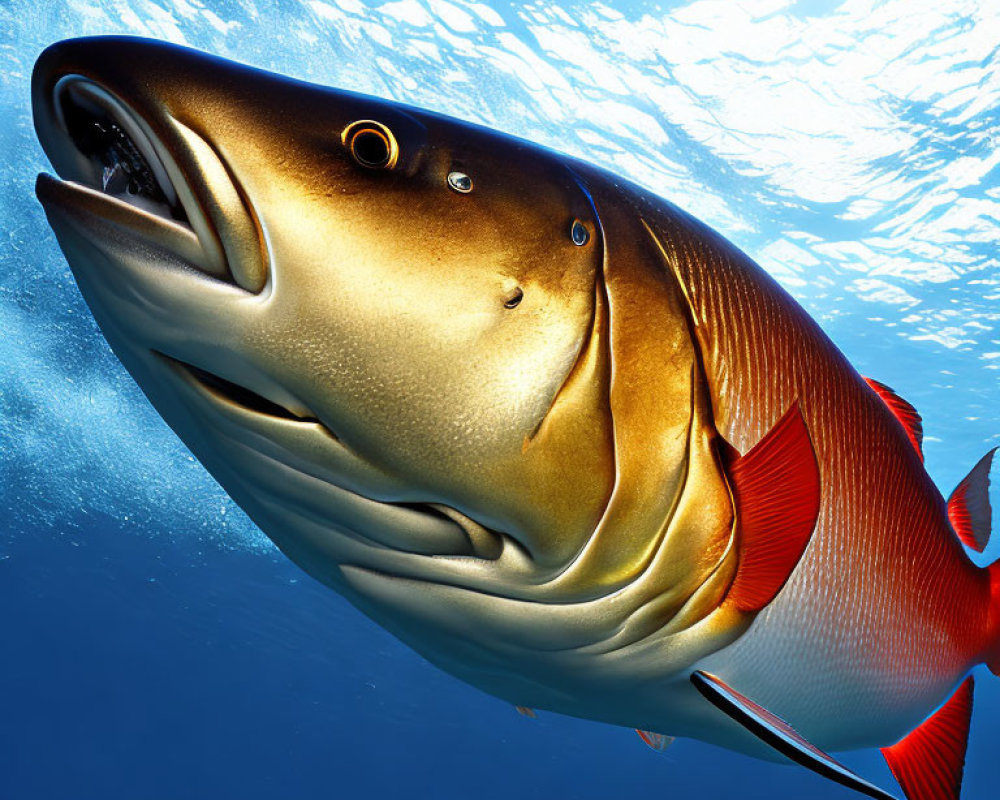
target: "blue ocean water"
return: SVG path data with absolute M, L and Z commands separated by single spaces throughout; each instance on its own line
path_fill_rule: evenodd
M 102 341 L 33 197 L 33 176 L 48 167 L 31 128 L 27 85 L 33 60 L 46 44 L 70 36 L 118 32 L 165 38 L 302 78 L 396 99 L 487 124 L 593 161 L 636 180 L 706 220 L 756 258 L 806 306 L 860 370 L 897 388 L 925 417 L 927 467 L 946 494 L 987 448 L 1000 444 L 1000 6 L 987 0 L 696 0 L 692 2 L 466 2 L 451 0 L 0 0 L 0 281 L 0 798 L 494 798 L 525 797 L 606 798 L 638 793 L 679 798 L 852 797 L 851 793 L 801 769 L 767 764 L 688 740 L 655 755 L 630 731 L 545 713 L 533 720 L 435 670 L 284 559 L 232 504 L 151 409 Z M 981 673 L 966 775 L 965 798 L 995 797 L 994 753 L 1000 744 L 1000 682 Z M 846 763 L 887 787 L 892 779 L 876 753 L 845 754 Z

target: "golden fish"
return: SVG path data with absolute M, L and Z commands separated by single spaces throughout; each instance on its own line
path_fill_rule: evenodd
M 990 530 L 987 455 L 946 504 L 923 470 L 917 413 L 887 388 L 858 375 L 814 322 L 769 276 L 721 237 L 659 197 L 581 162 L 470 124 L 402 105 L 289 80 L 174 46 L 126 37 L 59 42 L 39 57 L 32 84 L 37 133 L 59 177 L 39 176 L 37 192 L 78 283 L 114 351 L 164 418 L 239 504 L 289 557 L 442 669 L 528 712 L 545 709 L 635 728 L 657 750 L 680 735 L 770 758 L 790 758 L 873 797 L 890 797 L 823 752 L 878 746 L 911 800 L 958 797 L 971 705 L 970 669 L 983 661 L 1000 670 L 1000 570 L 975 567 L 964 547 L 982 550 Z

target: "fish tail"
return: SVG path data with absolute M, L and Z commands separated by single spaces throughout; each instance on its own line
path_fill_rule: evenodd
M 964 546 L 977 553 L 983 553 L 989 543 L 992 530 L 992 509 L 990 501 L 990 474 L 994 457 L 1000 447 L 994 447 L 982 457 L 951 494 L 947 503 L 948 518 L 955 533 Z M 983 659 L 993 674 L 1000 676 L 1000 558 L 987 568 L 989 583 L 989 592 L 986 629 L 986 650 Z
M 1000 676 L 1000 560 L 996 560 L 989 568 L 990 584 L 991 588 L 989 620 L 990 642 L 986 656 L 985 663 L 994 675 Z

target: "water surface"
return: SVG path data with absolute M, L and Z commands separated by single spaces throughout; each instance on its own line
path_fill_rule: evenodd
M 278 555 L 162 423 L 109 351 L 81 299 L 32 193 L 34 174 L 48 167 L 32 133 L 27 88 L 32 62 L 45 44 L 78 34 L 131 33 L 168 39 L 302 78 L 419 105 L 505 130 L 600 164 L 641 183 L 703 218 L 752 255 L 805 305 L 862 372 L 892 385 L 924 415 L 928 469 L 946 494 L 987 448 L 1000 444 L 1000 169 L 1000 6 L 987 1 L 706 0 L 654 3 L 260 0 L 0 0 L 0 267 L 0 510 L 0 612 L 4 629 L 0 676 L 0 796 L 14 798 L 411 797 L 415 798 L 618 797 L 628 793 L 681 798 L 804 796 L 843 799 L 856 796 L 803 770 L 765 764 L 694 742 L 680 742 L 665 755 L 651 753 L 628 731 L 547 714 L 531 721 L 429 666 Z M 978 691 L 964 797 L 991 797 L 996 789 L 991 763 L 1000 740 L 1000 684 L 983 672 Z M 893 785 L 877 753 L 844 757 L 868 777 Z

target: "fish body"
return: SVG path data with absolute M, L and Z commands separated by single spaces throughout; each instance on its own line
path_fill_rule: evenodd
M 814 322 L 762 270 L 702 226 L 675 216 L 656 231 L 661 242 L 670 242 L 668 254 L 690 299 L 719 433 L 741 451 L 752 447 L 794 399 L 800 404 L 820 466 L 822 503 L 810 544 L 785 587 L 740 640 L 701 663 L 733 686 L 753 686 L 753 699 L 785 718 L 800 720 L 796 726 L 808 739 L 834 751 L 875 746 L 898 740 L 945 700 L 971 668 L 985 659 L 996 645 L 995 574 L 975 566 L 950 525 L 945 501 L 923 467 L 922 458 L 899 421 Z
M 841 767 L 822 751 L 893 745 L 918 725 L 928 739 L 968 717 L 972 691 L 951 694 L 978 662 L 1000 667 L 998 569 L 975 566 L 962 541 L 981 551 L 989 532 L 988 461 L 946 503 L 923 469 L 918 416 L 890 390 L 859 375 L 817 325 L 775 281 L 722 237 L 663 199 L 584 163 L 485 129 L 418 109 L 293 81 L 162 43 L 107 36 L 59 43 L 41 55 L 32 80 L 36 130 L 60 178 L 40 176 L 37 191 L 80 287 L 110 344 L 160 413 L 239 504 L 287 555 L 436 665 L 521 709 L 544 709 L 635 728 L 658 750 L 674 737 L 692 737 L 764 757 L 789 757 L 875 797 L 889 796 Z M 925 798 L 919 760 L 904 748 L 887 755 L 910 798 Z M 946 758 L 951 784 L 961 764 Z

